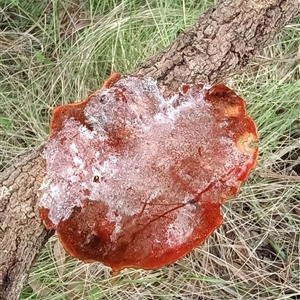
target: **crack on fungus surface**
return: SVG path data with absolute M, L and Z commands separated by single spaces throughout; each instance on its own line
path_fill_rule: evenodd
M 154 79 L 114 74 L 105 82 L 103 87 L 81 102 L 58 107 L 54 110 L 49 138 L 43 153 L 46 162 L 47 174 L 41 187 L 40 214 L 47 229 L 56 229 L 63 246 L 69 254 L 86 262 L 99 261 L 117 271 L 127 267 L 154 269 L 175 261 L 202 243 L 222 222 L 220 207 L 228 197 L 236 193 L 256 162 L 258 150 L 248 146 L 257 139 L 255 124 L 246 114 L 243 100 L 222 83 L 211 86 L 199 84 L 184 84 L 169 97 L 165 97 Z

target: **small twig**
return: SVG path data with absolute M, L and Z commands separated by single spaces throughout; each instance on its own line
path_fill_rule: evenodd
M 278 174 L 274 172 L 270 171 L 266 171 L 268 172 L 261 172 L 259 175 L 264 178 L 271 178 L 282 179 L 289 180 L 295 182 L 300 182 L 300 176 L 286 175 Z
M 0 35 L 6 36 L 4 35 L 11 35 L 9 36 L 18 35 L 28 39 L 32 41 L 34 41 L 39 44 L 42 54 L 44 51 L 44 47 L 41 41 L 33 35 L 27 32 L 22 32 L 6 31 L 2 31 L 1 30 Z

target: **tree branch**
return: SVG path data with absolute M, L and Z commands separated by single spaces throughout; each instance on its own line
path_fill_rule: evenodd
M 39 147 L 20 159 L 18 162 L 6 170 L 0 177 L 0 251 L 1 255 L 0 260 L 0 274 L 1 290 L 0 299 L 18 299 L 33 262 L 38 255 L 41 249 L 52 233 L 47 231 L 41 223 L 38 210 L 38 190 L 45 174 L 45 162 L 40 156 L 43 146 Z
M 269 43 L 282 29 L 289 19 L 296 15 L 300 9 L 299 1 L 277 0 L 251 0 L 247 1 L 241 0 L 226 0 L 221 2 L 216 6 L 211 8 L 198 20 L 192 28 L 180 34 L 176 40 L 168 47 L 163 51 L 142 65 L 136 73 L 145 76 L 150 76 L 158 80 L 161 84 L 171 88 L 171 90 L 177 89 L 182 83 L 205 82 L 212 83 L 223 81 L 247 65 L 252 56 Z

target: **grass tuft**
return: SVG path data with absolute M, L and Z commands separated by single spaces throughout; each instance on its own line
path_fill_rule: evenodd
M 298 299 L 300 295 L 300 102 L 300 61 L 299 46 L 300 18 L 285 27 L 281 35 L 258 55 L 245 72 L 227 82 L 247 102 L 247 110 L 258 126 L 260 155 L 257 166 L 241 189 L 240 193 L 223 207 L 224 224 L 201 246 L 174 264 L 154 271 L 125 270 L 112 279 L 109 269 L 100 264 L 84 264 L 66 255 L 55 236 L 47 243 L 32 271 L 28 283 L 23 290 L 21 299 L 123 299 Z M 69 1 L 38 1 L 4 0 L 0 12 L 0 170 L 5 170 L 17 156 L 44 141 L 47 137 L 50 114 L 55 106 L 84 99 L 88 93 L 98 88 L 108 75 L 113 72 L 130 73 L 143 61 L 170 43 L 180 31 L 191 25 L 199 14 L 212 5 L 214 1 L 109 0 Z

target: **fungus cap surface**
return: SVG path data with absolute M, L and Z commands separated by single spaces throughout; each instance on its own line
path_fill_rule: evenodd
M 40 215 L 47 229 L 56 229 L 62 243 L 69 254 L 86 262 L 99 261 L 117 271 L 127 267 L 153 269 L 172 263 L 192 250 L 204 241 L 222 222 L 220 207 L 228 197 L 235 194 L 257 160 L 258 150 L 250 147 L 250 143 L 257 140 L 255 123 L 246 115 L 244 101 L 222 83 L 210 87 L 199 84 L 186 84 L 170 97 L 166 98 L 153 79 L 114 74 L 107 80 L 102 88 L 80 103 L 67 105 L 56 108 L 53 114 L 49 138 L 43 153 L 46 162 L 47 174 L 41 188 Z

